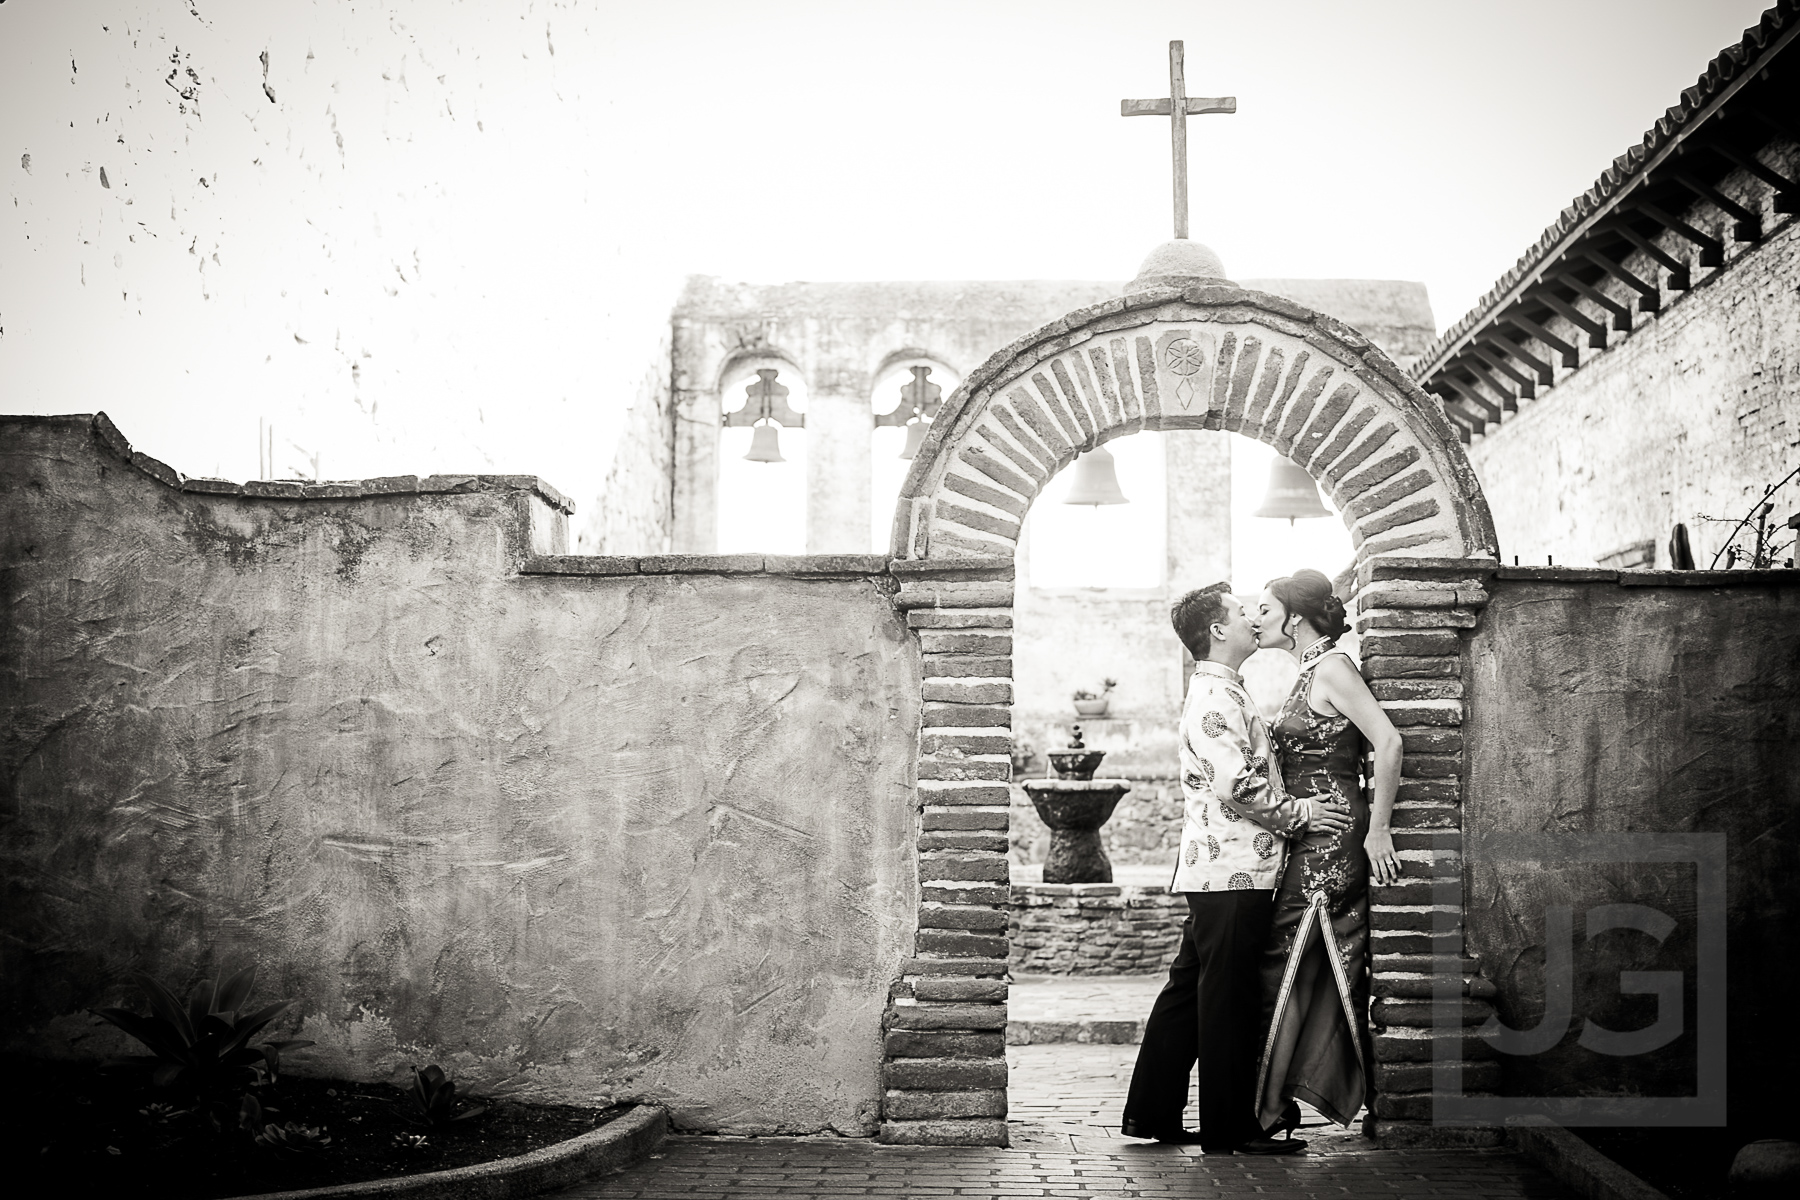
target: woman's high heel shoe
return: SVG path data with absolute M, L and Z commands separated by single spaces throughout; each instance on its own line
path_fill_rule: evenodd
M 1302 1115 L 1298 1103 L 1290 1099 L 1287 1103 L 1277 1123 L 1267 1131 L 1266 1136 L 1273 1138 L 1279 1134 L 1283 1135 L 1285 1140 L 1293 1140 L 1293 1131 L 1300 1126 Z

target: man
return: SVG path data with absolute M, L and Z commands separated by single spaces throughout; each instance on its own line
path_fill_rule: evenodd
M 1147 1022 L 1124 1113 L 1124 1135 L 1180 1143 L 1198 1143 L 1206 1153 L 1284 1154 L 1305 1148 L 1305 1142 L 1269 1139 L 1254 1117 L 1261 965 L 1287 840 L 1308 830 L 1347 829 L 1346 818 L 1307 799 L 1283 795 L 1267 728 L 1252 705 L 1237 669 L 1257 648 L 1257 636 L 1241 602 L 1221 583 L 1184 594 L 1171 609 L 1175 632 L 1197 661 L 1180 724 L 1180 766 L 1185 815 L 1177 864 L 1170 890 L 1186 894 L 1190 915 L 1182 926 L 1182 945 Z M 1188 1075 L 1198 1061 L 1199 1130 L 1182 1129 Z

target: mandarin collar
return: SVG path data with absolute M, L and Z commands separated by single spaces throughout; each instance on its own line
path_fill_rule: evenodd
M 1195 673 L 1219 677 L 1236 684 L 1242 684 L 1242 677 L 1238 672 L 1220 663 L 1208 659 L 1196 661 L 1195 666 Z
M 1300 664 L 1304 666 L 1322 657 L 1334 647 L 1336 639 L 1325 635 L 1310 645 L 1301 653 Z

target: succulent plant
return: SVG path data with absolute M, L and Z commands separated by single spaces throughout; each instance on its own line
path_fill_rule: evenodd
M 460 1112 L 455 1111 L 458 1102 L 455 1082 L 436 1064 L 427 1066 L 423 1071 L 413 1067 L 414 1084 L 406 1093 L 410 1102 L 409 1119 L 429 1127 L 442 1127 L 458 1121 L 468 1120 L 485 1112 L 488 1105 L 477 1104 Z
M 259 1147 L 283 1154 L 296 1155 L 314 1152 L 330 1145 L 332 1138 L 323 1126 L 306 1126 L 294 1121 L 289 1121 L 282 1124 L 267 1123 L 254 1136 L 254 1142 Z

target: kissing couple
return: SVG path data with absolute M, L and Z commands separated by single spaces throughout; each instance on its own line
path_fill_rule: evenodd
M 1367 1100 L 1368 888 L 1400 876 L 1389 823 L 1401 772 L 1402 741 L 1338 639 L 1348 630 L 1343 604 L 1322 572 L 1303 570 L 1270 582 L 1257 599 L 1233 595 L 1224 582 L 1185 593 L 1172 607 L 1173 630 L 1196 660 L 1180 723 L 1179 750 L 1185 821 L 1170 891 L 1184 894 L 1189 908 L 1180 948 L 1146 1024 L 1123 1116 L 1124 1135 L 1200 1146 L 1205 1153 L 1287 1154 L 1306 1148 L 1291 1132 L 1300 1124 L 1299 1099 L 1347 1127 Z M 1299 676 L 1272 723 L 1266 723 L 1251 702 L 1238 669 L 1259 648 L 1287 652 L 1299 662 Z M 1198 1129 L 1183 1128 L 1190 1073 L 1198 1063 Z

